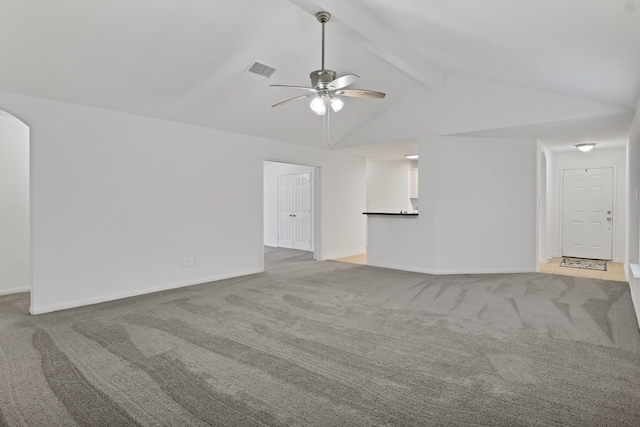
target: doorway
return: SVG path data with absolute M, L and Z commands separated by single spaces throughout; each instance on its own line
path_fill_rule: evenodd
M 608 260 L 612 260 L 613 218 L 613 168 L 589 168 L 587 169 L 563 169 L 562 238 L 562 255 L 572 257 Z
M 20 120 L 12 115 L 0 110 L 0 237 L 0 291 L 0 295 L 14 294 L 31 291 L 31 272 L 30 217 L 30 187 L 29 170 L 30 142 L 29 127 Z
M 268 247 L 279 247 L 313 252 L 315 260 L 320 246 L 317 241 L 317 193 L 319 172 L 316 167 L 296 164 L 268 161 L 264 161 L 264 245 Z

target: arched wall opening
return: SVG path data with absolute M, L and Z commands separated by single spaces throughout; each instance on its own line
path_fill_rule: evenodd
M 32 277 L 31 268 L 30 219 L 30 180 L 29 176 L 30 152 L 30 144 L 29 127 L 16 117 L 0 109 L 0 237 L 0 295 L 5 295 L 31 291 Z

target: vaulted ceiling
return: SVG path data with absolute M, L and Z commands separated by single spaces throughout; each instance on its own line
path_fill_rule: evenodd
M 425 134 L 538 138 L 553 145 L 591 139 L 618 145 L 628 131 L 640 93 L 640 0 L 259 0 L 111 0 L 106 2 L 31 0 L 4 0 L 0 18 L 0 91 L 15 93 L 199 125 L 313 146 L 321 146 L 323 119 L 310 112 L 307 101 L 299 101 L 271 109 L 271 104 L 301 94 L 293 89 L 273 88 L 270 84 L 310 85 L 309 73 L 320 68 L 321 27 L 314 15 L 324 9 L 334 15 L 326 27 L 326 67 L 341 74 L 352 73 L 362 76 L 353 87 L 387 92 L 387 98 L 371 100 L 347 98 L 344 109 L 331 117 L 331 138 L 337 148 L 413 140 Z M 269 79 L 245 71 L 254 60 L 277 69 Z

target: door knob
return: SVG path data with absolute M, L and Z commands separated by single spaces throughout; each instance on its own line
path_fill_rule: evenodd
M 607 217 L 607 221 L 610 222 L 611 222 L 611 217 Z

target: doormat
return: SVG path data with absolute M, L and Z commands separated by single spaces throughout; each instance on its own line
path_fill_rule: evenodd
M 595 260 L 575 258 L 563 258 L 560 267 L 566 267 L 586 269 L 593 270 L 603 271 L 607 271 L 606 261 L 600 260 Z

